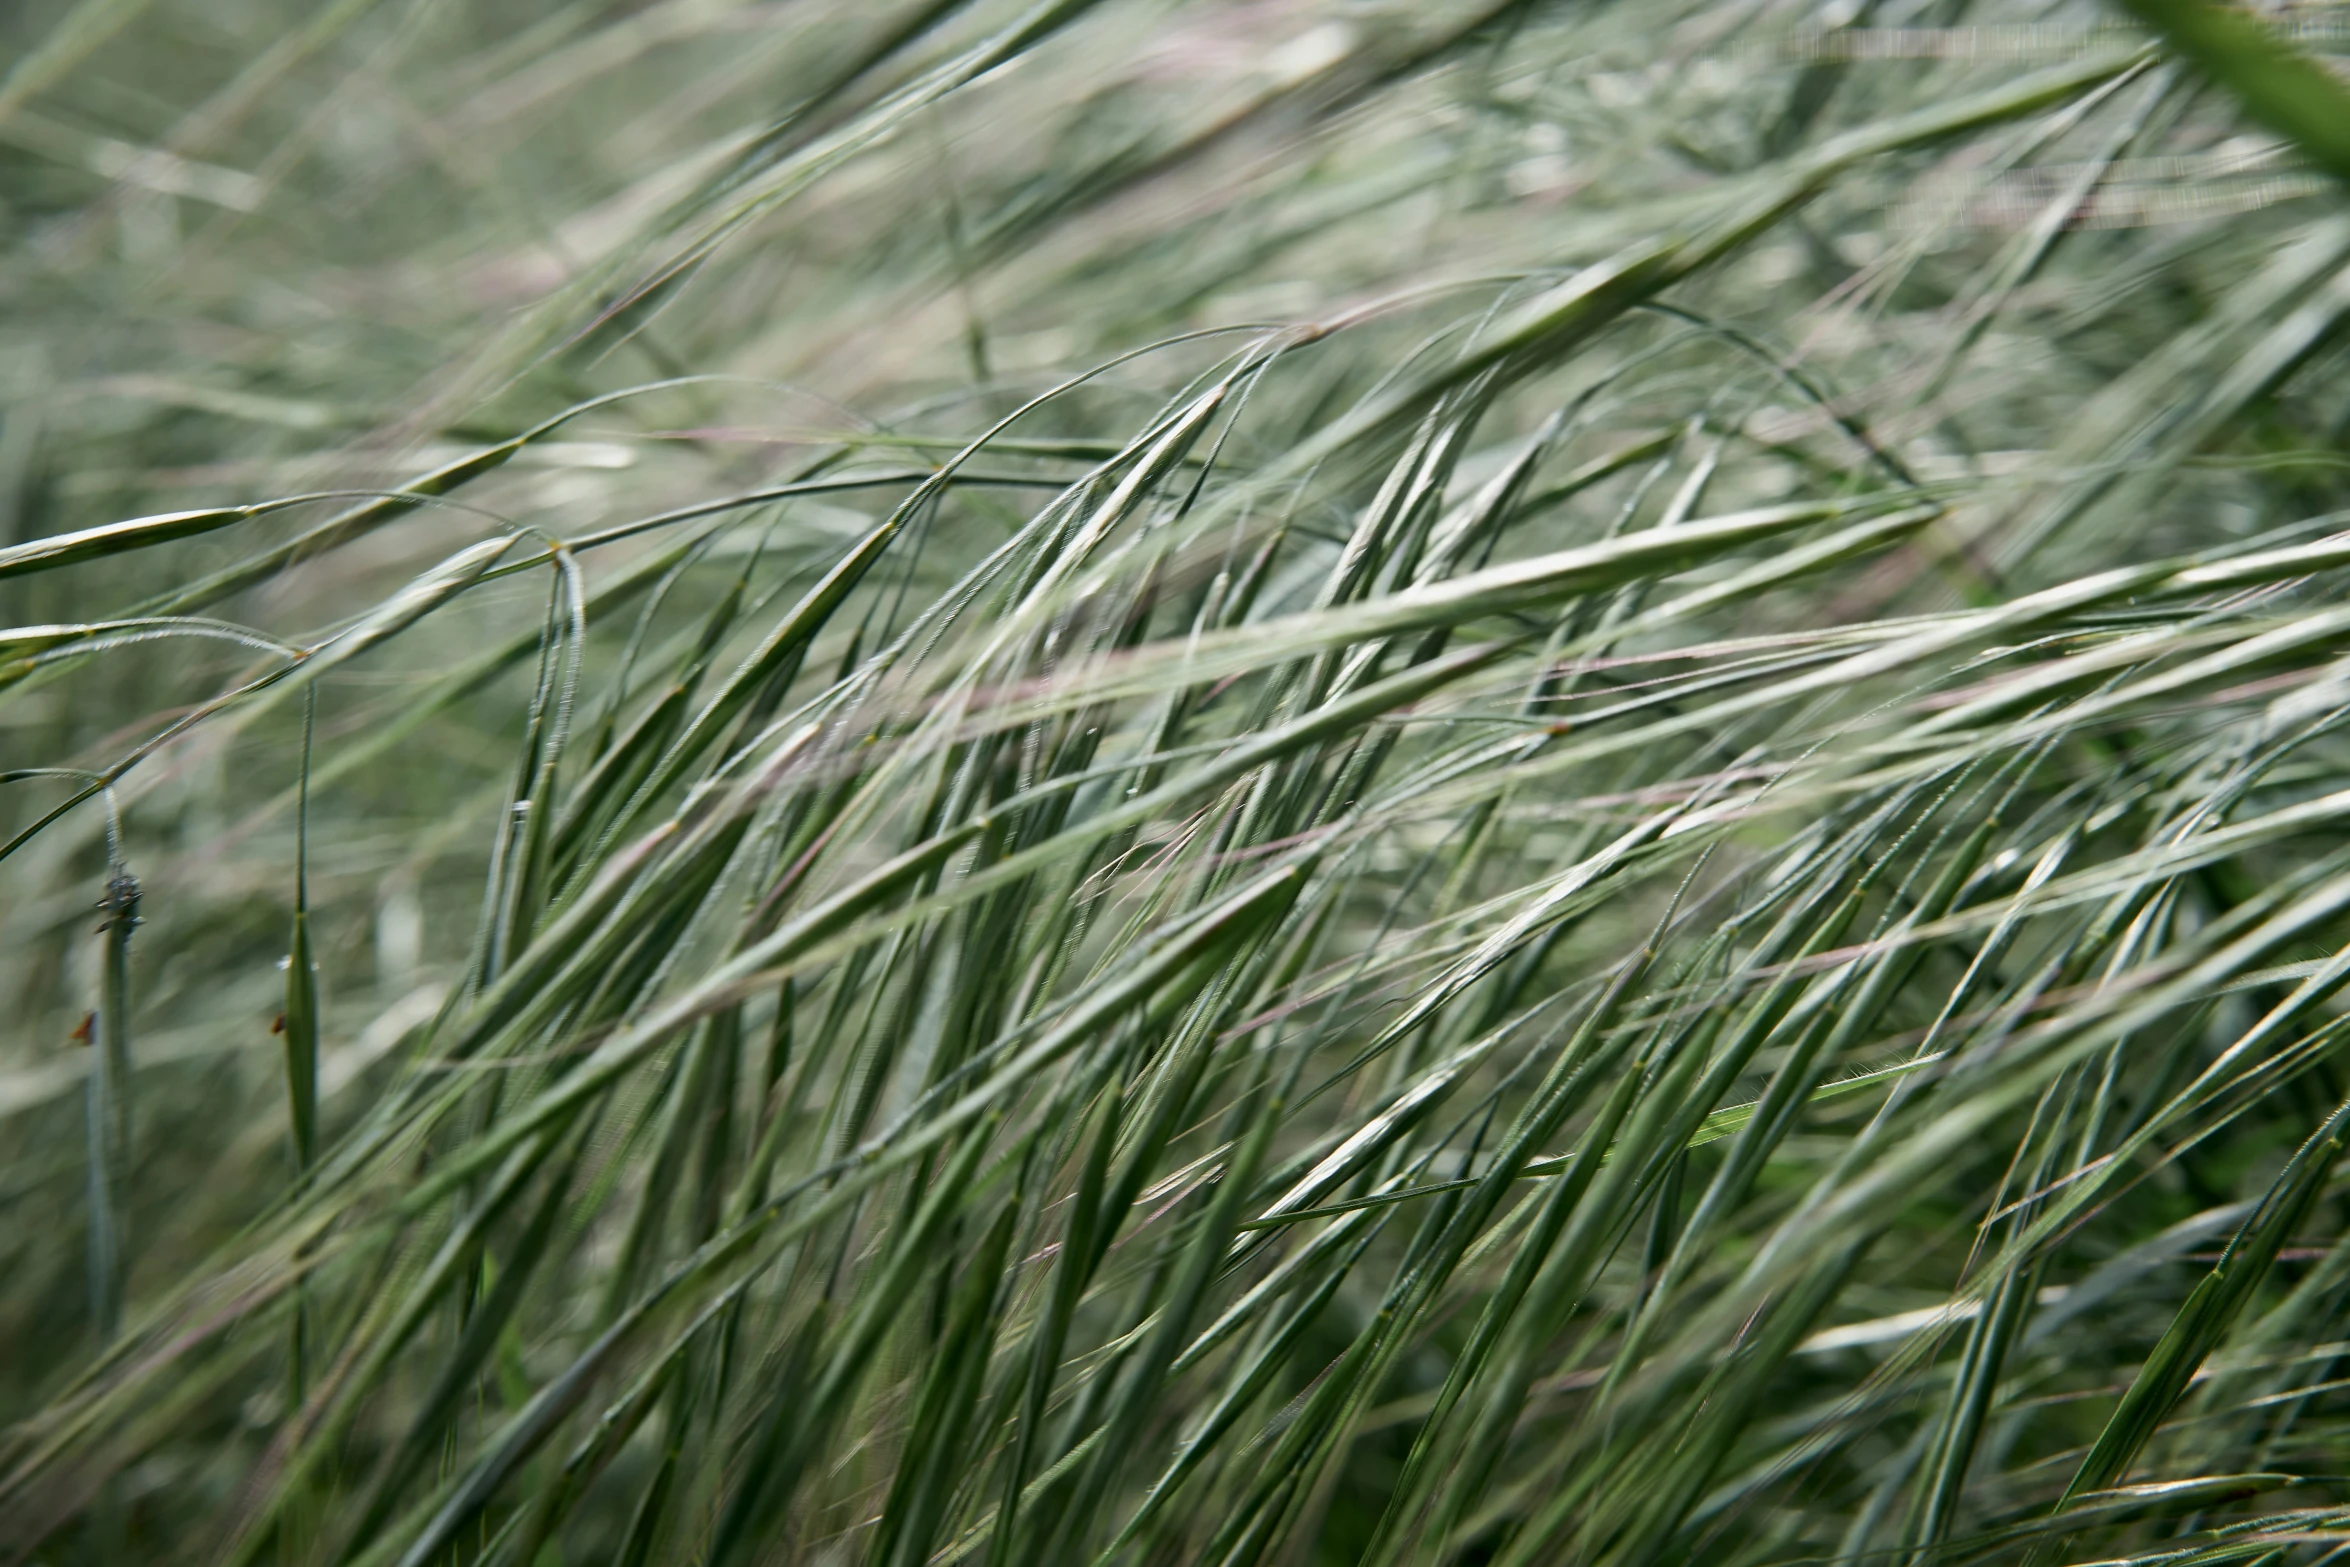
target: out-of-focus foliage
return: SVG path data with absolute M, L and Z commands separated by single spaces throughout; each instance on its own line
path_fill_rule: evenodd
M 2349 1207 L 2350 747 L 2350 198 L 2324 171 L 2349 15 L 2313 4 L 2246 21 L 2168 0 L 2125 13 L 1997 0 L 1694 3 L 546 0 L 24 0 L 0 25 L 0 1423 L 0 1559 L 52 1563 L 1834 1563 L 2331 1561 L 2350 1543 Z

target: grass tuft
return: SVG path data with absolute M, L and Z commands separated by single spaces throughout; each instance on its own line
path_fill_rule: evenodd
M 0 1561 L 550 1567 L 558 1562 L 1415 1566 L 2330 1562 L 2347 1541 L 2350 939 L 2350 245 L 2338 10 L 1890 4 L 924 0 L 878 8 L 572 0 L 42 0 L 0 19 L 0 977 L 15 1018 L 0 1073 Z

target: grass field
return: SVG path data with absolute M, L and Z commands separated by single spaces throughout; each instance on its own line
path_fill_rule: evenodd
M 29 0 L 0 10 L 0 1488 L 0 1562 L 713 1567 L 2248 1563 L 2350 1561 L 2350 342 L 2350 9 L 1960 0 L 1198 0 Z

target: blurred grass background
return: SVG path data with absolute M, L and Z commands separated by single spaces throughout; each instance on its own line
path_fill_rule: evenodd
M 1605 4 L 367 0 L 24 0 L 0 26 L 0 766 L 0 1118 L 0 1552 L 37 1561 L 2315 1561 L 2344 1548 L 2340 1226 L 2341 569 L 2350 235 L 2329 127 L 2350 12 L 2308 4 L 2215 34 L 2204 11 L 1974 0 Z M 126 866 L 143 890 L 126 994 L 109 994 L 97 903 Z M 316 1060 L 319 1162 L 290 1154 L 288 1079 Z M 118 1199 L 122 1280 L 93 1262 Z

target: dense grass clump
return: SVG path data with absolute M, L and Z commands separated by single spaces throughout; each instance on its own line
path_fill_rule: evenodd
M 1980 0 L 1266 1 L 35 0 L 0 15 L 0 994 L 0 1561 L 242 1564 L 1542 1564 L 2336 1561 L 2350 1548 L 2350 681 L 2349 12 Z

